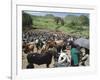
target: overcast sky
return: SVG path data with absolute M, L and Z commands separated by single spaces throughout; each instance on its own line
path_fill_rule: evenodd
M 89 16 L 89 14 L 87 13 L 75 13 L 63 12 L 46 12 L 34 11 L 23 11 L 26 13 L 37 16 L 44 16 L 48 14 L 51 14 L 58 17 L 64 17 L 68 15 L 73 15 L 77 16 L 84 15 Z

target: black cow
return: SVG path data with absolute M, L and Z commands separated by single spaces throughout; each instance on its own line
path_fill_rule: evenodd
M 42 64 L 46 64 L 47 68 L 49 68 L 49 66 L 52 60 L 52 58 L 54 54 L 54 52 L 52 51 L 47 51 L 46 53 L 42 53 L 40 54 L 36 53 L 30 54 L 27 55 L 27 60 L 29 64 L 28 63 L 27 68 L 34 68 L 34 65 L 33 64 L 41 65 Z

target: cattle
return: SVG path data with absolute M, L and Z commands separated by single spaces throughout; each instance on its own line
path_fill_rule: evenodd
M 65 40 L 55 40 L 56 44 L 56 46 L 58 53 L 59 53 L 64 50 L 66 49 L 66 42 L 63 41 Z
M 51 50 L 48 51 L 44 54 L 40 54 L 36 53 L 30 54 L 27 55 L 27 59 L 28 63 L 27 68 L 34 68 L 34 64 L 40 65 L 45 64 L 46 64 L 46 67 L 49 68 L 49 66 L 52 60 L 52 56 L 53 57 L 55 53 Z
M 44 44 L 42 40 L 38 39 L 36 39 L 36 44 L 35 42 L 37 49 L 38 49 L 42 48 Z
M 34 64 L 39 64 L 37 65 L 45 64 L 48 66 L 46 67 L 50 67 L 47 65 L 49 65 L 51 60 L 51 57 L 54 56 L 55 63 L 56 62 L 57 62 L 61 52 L 64 52 L 66 49 L 66 47 L 71 47 L 71 46 L 73 42 L 73 41 L 77 39 L 77 37 L 69 36 L 68 34 L 61 32 L 63 31 L 57 31 L 59 32 L 55 31 L 51 31 L 47 30 L 48 31 L 44 30 L 45 31 L 41 30 L 36 31 L 38 30 L 32 30 L 30 31 L 30 30 L 28 31 L 23 33 L 22 38 L 23 42 L 22 40 L 22 50 L 25 54 L 26 52 L 27 58 L 28 63 L 27 68 L 34 68 Z M 56 54 L 52 55 L 51 55 L 51 52 Z M 60 22 L 57 23 L 60 24 Z M 48 58 L 50 59 L 47 59 Z
M 37 50 L 36 46 L 34 42 L 31 42 L 27 43 L 25 46 L 24 44 L 25 49 L 24 47 L 24 53 L 27 53 L 25 54 L 30 53 L 34 52 L 34 49 Z

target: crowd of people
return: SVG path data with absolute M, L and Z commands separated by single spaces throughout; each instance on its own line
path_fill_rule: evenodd
M 76 45 L 72 44 L 70 48 L 66 48 L 66 51 L 65 52 L 61 52 L 59 57 L 58 60 L 58 64 L 57 62 L 56 66 L 66 66 L 64 67 L 69 66 L 89 66 L 89 49 L 88 49 L 81 47 L 80 47 Z

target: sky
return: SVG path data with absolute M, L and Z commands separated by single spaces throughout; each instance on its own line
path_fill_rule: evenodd
M 80 16 L 81 15 L 89 16 L 89 14 L 87 13 L 75 13 L 63 12 L 47 12 L 35 11 L 25 11 L 23 12 L 27 13 L 31 15 L 40 16 L 44 16 L 48 14 L 51 14 L 57 17 L 64 17 L 70 15 Z

